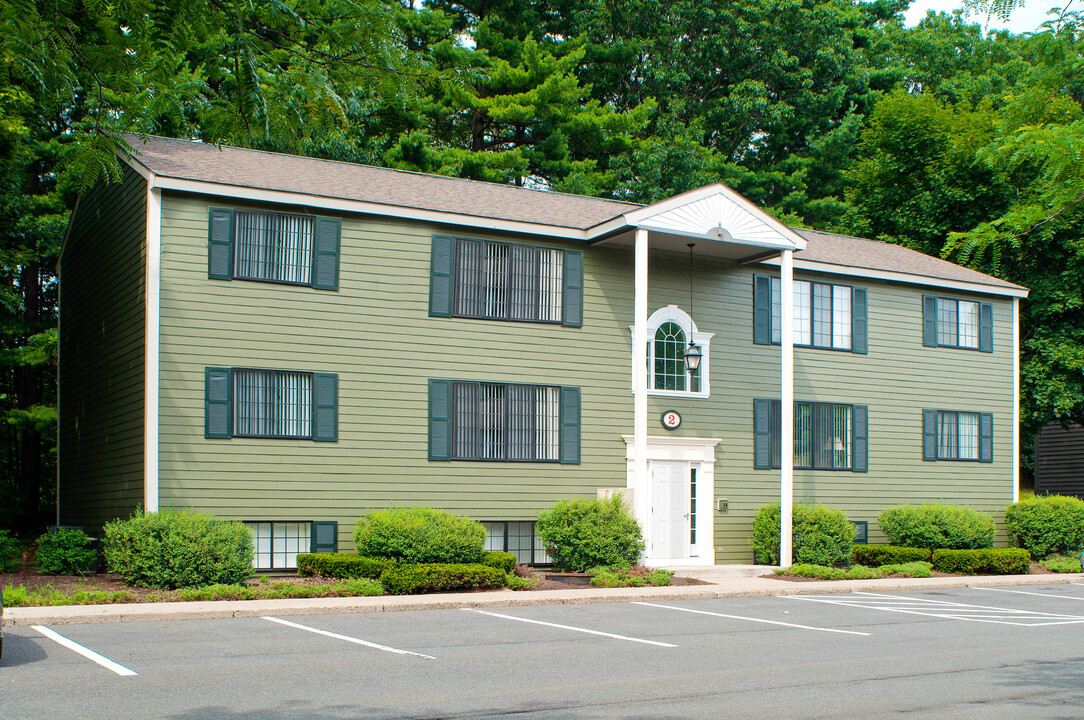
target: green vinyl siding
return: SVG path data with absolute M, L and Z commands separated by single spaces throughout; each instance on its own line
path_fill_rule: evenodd
M 59 373 L 58 466 L 60 524 L 84 526 L 95 532 L 105 521 L 130 514 L 143 499 L 144 441 L 145 276 L 146 182 L 135 172 L 126 168 L 121 184 L 100 184 L 83 195 L 71 221 L 61 260 L 60 278 L 61 296 L 59 347 Z
M 559 499 L 627 485 L 624 435 L 632 435 L 632 398 L 629 362 L 633 296 L 632 251 L 565 241 L 470 231 L 470 237 L 583 251 L 583 327 L 430 316 L 432 237 L 462 234 L 448 226 L 361 216 L 343 216 L 338 293 L 254 283 L 222 283 L 207 279 L 207 208 L 224 204 L 221 199 L 166 194 L 163 200 L 160 487 L 163 505 L 187 506 L 249 521 L 280 516 L 287 507 L 293 516 L 338 522 L 340 548 L 346 550 L 357 517 L 372 508 L 421 503 L 492 521 L 528 520 Z M 804 279 L 862 285 L 867 291 L 867 355 L 798 347 L 795 351 L 795 397 L 868 407 L 868 473 L 795 470 L 795 497 L 844 508 L 851 520 L 870 521 L 870 541 L 883 541 L 875 516 L 886 504 L 938 501 L 967 503 L 999 518 L 1011 498 L 1011 422 L 994 422 L 993 464 L 922 463 L 922 408 L 961 407 L 1012 417 L 1011 301 L 980 297 L 993 305 L 993 354 L 923 347 L 920 305 L 924 288 L 806 273 Z M 752 275 L 770 275 L 775 269 L 704 261 L 693 268 L 694 318 L 699 330 L 710 334 L 710 398 L 649 397 L 649 434 L 717 438 L 714 497 L 728 499 L 729 510 L 714 513 L 716 562 L 747 563 L 752 558 L 747 542 L 756 507 L 779 498 L 779 471 L 753 469 L 753 399 L 779 397 L 779 346 L 753 344 Z M 532 382 L 581 389 L 580 464 L 431 462 L 429 379 L 462 378 L 491 382 Z M 234 438 L 210 442 L 204 438 L 204 367 L 279 367 L 287 363 L 338 374 L 338 443 Z M 689 309 L 688 258 L 651 255 L 649 313 L 670 303 Z M 669 408 L 682 413 L 682 427 L 666 432 L 657 420 Z

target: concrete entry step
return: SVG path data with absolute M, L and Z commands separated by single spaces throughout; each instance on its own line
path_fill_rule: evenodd
M 662 565 L 665 569 L 673 571 L 680 576 L 690 577 L 710 581 L 714 579 L 753 577 L 769 574 L 778 566 L 758 565 L 718 565 L 708 566 L 700 565 L 696 566 L 688 565 Z

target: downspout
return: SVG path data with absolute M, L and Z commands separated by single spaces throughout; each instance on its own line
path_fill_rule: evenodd
M 780 438 L 781 446 L 780 479 L 781 524 L 780 533 L 780 565 L 786 567 L 792 564 L 792 531 L 794 428 L 793 365 L 793 250 L 784 250 L 781 259 L 781 325 L 781 427 Z
M 159 508 L 158 448 L 159 444 L 159 363 L 160 309 L 161 209 L 161 190 L 155 187 L 156 176 L 152 173 L 148 177 L 146 206 L 145 332 L 144 463 L 144 512 L 157 512 Z
M 633 460 L 634 506 L 639 510 L 638 514 L 650 537 L 649 508 L 646 449 L 647 441 L 647 352 L 648 230 L 638 228 L 635 232 L 633 363 L 634 419 Z M 652 553 L 649 545 L 648 554 Z

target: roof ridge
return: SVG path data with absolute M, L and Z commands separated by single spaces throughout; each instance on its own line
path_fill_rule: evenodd
M 132 136 L 141 141 L 148 139 L 160 140 L 217 149 L 227 148 L 234 150 L 285 157 L 324 163 L 330 163 L 390 172 L 414 176 L 485 185 L 490 187 L 503 188 L 514 191 L 523 190 L 538 192 L 543 192 L 548 194 L 630 206 L 643 207 L 642 203 L 570 193 L 547 189 L 526 187 L 469 178 L 462 178 L 418 171 L 387 167 L 343 160 L 337 160 L 307 156 L 294 153 L 240 147 L 221 143 L 215 144 L 197 140 L 191 140 L 131 132 L 126 132 L 121 135 Z M 135 143 L 130 143 L 133 149 L 137 149 Z

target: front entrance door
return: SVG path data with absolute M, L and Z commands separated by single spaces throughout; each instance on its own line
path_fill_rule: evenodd
M 690 462 L 650 461 L 650 485 L 652 489 L 651 534 L 652 547 L 650 553 L 651 557 L 678 560 L 690 557 L 690 543 L 689 518 Z

